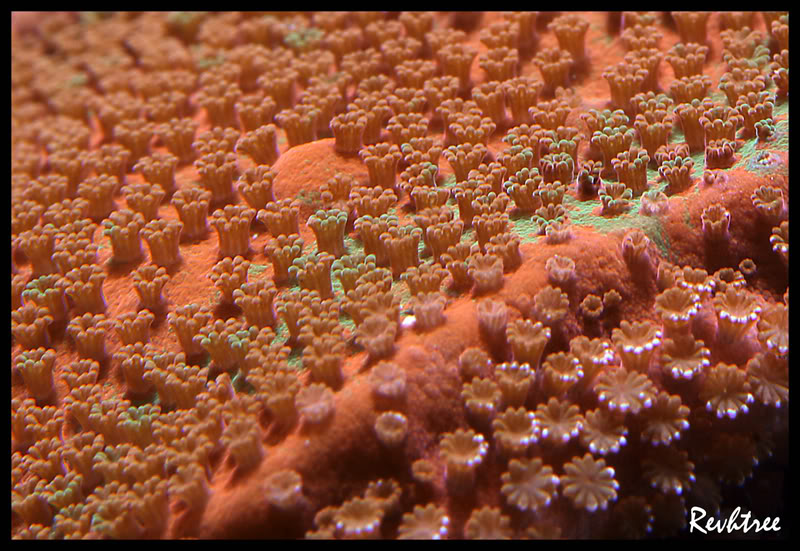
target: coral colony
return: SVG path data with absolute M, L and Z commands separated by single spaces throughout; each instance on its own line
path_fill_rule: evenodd
M 771 12 L 145 13 L 13 13 L 11 71 L 11 537 L 24 539 L 99 538 L 659 538 L 689 535 L 689 520 L 709 532 L 757 523 L 780 537 L 783 483 L 788 461 L 788 13 Z

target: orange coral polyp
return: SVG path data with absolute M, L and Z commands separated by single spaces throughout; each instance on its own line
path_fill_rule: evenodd
M 758 213 L 770 224 L 779 225 L 785 214 L 785 203 L 783 197 L 783 193 L 780 189 L 773 186 L 759 186 L 751 196 L 751 200 Z
M 140 213 L 144 216 L 146 222 L 158 218 L 158 209 L 163 199 L 166 195 L 164 191 L 158 185 L 146 184 L 129 184 L 123 187 L 122 190 L 129 208 Z
M 691 379 L 696 375 L 704 371 L 710 364 L 709 358 L 710 353 L 709 349 L 705 348 L 702 340 L 696 340 L 690 335 L 682 335 L 678 334 L 671 338 L 666 338 L 664 341 L 661 356 L 662 369 L 676 379 Z
M 534 511 L 548 506 L 556 495 L 559 484 L 559 478 L 553 472 L 552 467 L 543 464 L 541 458 L 528 459 L 513 459 L 509 462 L 508 471 L 502 475 L 501 479 L 503 483 L 501 490 L 507 501 L 522 511 Z
M 304 260 L 300 258 L 294 260 L 292 265 L 289 269 L 289 275 L 296 278 L 302 288 L 319 292 L 322 299 L 333 298 L 333 291 L 330 270 L 334 258 L 331 254 L 323 252 L 318 252 L 308 257 Z
M 207 215 L 213 192 L 195 187 L 187 187 L 181 189 L 174 194 L 171 203 L 178 213 L 180 219 L 184 226 L 182 233 L 187 239 L 199 239 L 205 237 L 208 231 Z
M 464 383 L 461 395 L 468 412 L 474 422 L 479 426 L 488 426 L 489 422 L 493 419 L 499 407 L 502 397 L 502 393 L 498 385 L 490 379 L 486 378 L 480 378 L 475 376 L 470 383 Z
M 754 398 L 750 392 L 750 385 L 747 381 L 745 371 L 734 365 L 721 363 L 710 369 L 699 393 L 699 398 L 705 402 L 706 410 L 714 413 L 719 419 L 726 416 L 733 420 L 739 414 L 748 414 L 750 405 L 754 402 Z
M 150 256 L 153 263 L 158 266 L 165 267 L 170 267 L 182 261 L 179 249 L 180 236 L 183 228 L 183 223 L 179 221 L 158 219 L 149 221 L 140 231 L 140 235 L 147 241 L 150 252 Z
M 369 218 L 378 218 L 382 216 L 387 216 L 390 209 L 398 200 L 397 193 L 392 189 L 387 189 L 380 187 L 371 187 L 357 186 L 350 191 L 349 199 L 357 215 L 357 220 Z
M 250 132 L 255 130 L 272 122 L 277 109 L 277 105 L 275 101 L 271 96 L 267 95 L 262 96 L 258 94 L 243 97 L 240 101 L 235 104 L 235 109 L 238 115 L 241 127 L 244 132 Z
M 606 69 L 602 75 L 607 81 L 610 89 L 613 107 L 625 110 L 629 109 L 630 101 L 637 93 L 643 91 L 645 83 L 650 73 L 638 63 L 621 62 Z
M 587 57 L 585 46 L 585 37 L 586 33 L 589 28 L 589 22 L 579 16 L 572 14 L 565 14 L 557 17 L 548 24 L 548 29 L 552 30 L 558 41 L 560 48 L 570 53 L 573 58 L 577 61 L 585 61 Z
M 713 304 L 718 322 L 718 339 L 722 342 L 734 342 L 744 336 L 756 323 L 762 309 L 753 295 L 744 290 L 740 290 L 730 287 L 725 292 L 714 297 Z
M 198 126 L 197 122 L 190 118 L 184 118 L 182 119 L 174 118 L 169 121 L 160 125 L 156 129 L 156 135 L 163 141 L 170 153 L 176 157 L 179 163 L 185 163 L 193 159 L 195 153 L 193 148 L 194 136 Z M 148 157 L 143 157 L 137 164 L 142 163 L 142 169 L 147 179 L 147 161 Z M 151 155 L 150 158 L 156 157 Z
M 552 444 L 558 446 L 566 445 L 570 440 L 578 436 L 583 427 L 583 420 L 578 406 L 567 401 L 551 397 L 547 403 L 540 403 L 535 412 L 535 416 L 541 431 L 541 438 L 548 441 Z
M 285 538 L 368 538 L 673 537 L 681 530 L 685 495 L 708 510 L 729 506 L 718 484 L 760 485 L 764 458 L 784 469 L 789 392 L 788 249 L 788 13 L 778 12 L 667 13 L 377 12 L 12 14 L 11 116 L 12 370 L 12 538 L 222 538 L 235 532 Z M 773 500 L 771 511 L 755 498 L 753 516 L 782 514 L 785 500 Z M 209 217 L 220 234 L 209 240 Z
M 482 462 L 488 451 L 488 445 L 481 434 L 477 434 L 471 430 L 458 429 L 454 432 L 445 434 L 440 443 L 440 451 L 446 462 L 446 477 L 448 489 L 456 495 L 464 494 L 472 489 L 475 479 L 475 470 Z
M 110 328 L 110 321 L 102 314 L 95 314 L 88 313 L 72 319 L 68 325 L 67 329 L 67 333 L 75 344 L 79 357 L 91 359 L 101 362 L 105 361 L 107 358 L 105 343 L 105 338 L 106 334 Z
M 693 185 L 694 181 L 692 174 L 694 163 L 690 157 L 678 157 L 674 160 L 669 160 L 664 162 L 659 169 L 659 173 L 662 178 L 668 181 L 669 185 L 669 191 L 673 193 L 678 193 L 686 190 Z
M 653 324 L 648 322 L 632 323 L 622 321 L 619 328 L 612 331 L 612 340 L 625 368 L 632 372 L 646 373 L 656 348 L 661 345 L 662 331 Z
M 243 134 L 236 143 L 235 151 L 244 153 L 250 157 L 255 163 L 260 164 L 271 165 L 275 163 L 280 155 L 278 144 L 277 128 L 272 124 L 266 124 Z
M 701 216 L 702 227 L 705 237 L 710 241 L 720 243 L 724 243 L 729 237 L 729 228 L 731 216 L 729 211 L 719 204 L 715 203 L 704 210 Z
M 670 287 L 656 297 L 655 310 L 661 317 L 665 328 L 669 334 L 680 334 L 688 331 L 692 321 L 697 314 L 699 309 L 699 296 L 686 289 L 675 287 Z
M 41 403 L 51 398 L 55 390 L 53 375 L 53 369 L 56 357 L 55 351 L 39 347 L 32 350 L 28 350 L 22 353 L 17 359 L 14 370 L 20 373 L 27 389 L 31 396 Z
M 252 220 L 257 213 L 254 209 L 236 205 L 227 205 L 222 209 L 215 210 L 212 216 L 212 223 L 218 234 L 219 242 L 219 254 L 223 257 L 233 257 L 247 254 L 249 247 L 249 231 Z
M 127 345 L 138 343 L 148 343 L 150 336 L 150 327 L 156 317 L 149 311 L 145 309 L 135 313 L 130 312 L 122 315 L 115 320 L 115 328 L 122 344 Z
M 383 233 L 379 237 L 381 245 L 386 251 L 392 271 L 395 277 L 398 277 L 410 267 L 414 267 L 419 265 L 419 255 L 418 246 L 422 233 L 422 229 L 413 227 L 408 226 L 391 226 Z
M 774 304 L 763 311 L 757 325 L 758 331 L 758 339 L 768 350 L 779 357 L 783 357 L 787 354 L 789 349 L 788 342 L 788 307 L 780 304 Z
M 67 296 L 71 298 L 78 310 L 82 312 L 97 313 L 106 310 L 106 302 L 102 288 L 107 275 L 97 264 L 85 264 L 68 271 L 58 285 L 62 286 Z
M 558 255 L 554 255 L 546 262 L 545 266 L 548 276 L 548 280 L 552 283 L 563 288 L 569 285 L 575 277 L 575 263 L 571 258 Z
M 475 283 L 474 290 L 476 294 L 482 294 L 498 290 L 502 287 L 503 281 L 503 264 L 502 259 L 492 254 L 484 254 L 478 253 L 470 257 L 468 264 L 468 275 Z
M 337 258 L 342 256 L 346 251 L 344 241 L 345 231 L 345 227 L 348 217 L 347 213 L 336 209 L 320 210 L 309 218 L 307 224 L 313 230 L 317 240 L 317 247 L 318 251 L 330 253 Z
M 371 187 L 381 187 L 385 189 L 391 189 L 395 188 L 397 167 L 402 155 L 397 145 L 385 143 L 380 143 L 375 145 L 365 147 L 359 153 L 369 172 L 370 181 Z
M 504 273 L 508 273 L 516 270 L 523 264 L 523 259 L 519 249 L 521 241 L 516 235 L 510 232 L 504 232 L 499 234 L 492 236 L 486 246 L 487 253 L 498 257 L 502 260 Z
M 533 412 L 528 412 L 522 407 L 517 409 L 509 408 L 492 422 L 495 440 L 507 456 L 524 455 L 529 445 L 536 442 L 538 438 L 538 428 Z
M 295 233 L 290 235 L 280 235 L 276 238 L 270 239 L 265 246 L 264 253 L 270 260 L 273 265 L 273 279 L 277 285 L 283 283 L 289 280 L 289 269 L 295 260 L 301 256 L 304 243 L 301 237 Z
M 331 120 L 330 127 L 336 140 L 336 150 L 345 154 L 355 154 L 359 152 L 362 147 L 362 141 L 364 132 L 367 125 L 367 119 L 363 111 L 351 111 L 348 113 L 338 115 Z
M 594 387 L 599 401 L 605 404 L 610 410 L 624 413 L 629 411 L 635 415 L 643 409 L 650 408 L 653 403 L 654 394 L 652 382 L 643 373 L 630 372 L 623 367 L 608 369 L 599 376 Z
M 544 86 L 543 93 L 550 95 L 554 95 L 557 88 L 561 87 L 565 88 L 569 86 L 571 78 L 571 71 L 575 63 L 575 58 L 571 52 L 567 49 L 563 48 L 550 48 L 541 50 L 534 58 L 534 62 L 539 68 Z
M 544 324 L 552 328 L 566 316 L 569 306 L 569 302 L 567 294 L 562 292 L 557 288 L 548 285 L 542 288 L 534 297 L 534 302 L 532 314 L 537 319 Z
M 68 320 L 68 307 L 63 288 L 58 283 L 61 278 L 58 274 L 50 274 L 33 280 L 24 287 L 26 288 L 17 293 L 13 290 L 11 295 L 15 295 L 20 299 L 20 303 L 16 305 L 15 309 L 21 306 L 23 300 L 25 304 L 34 303 L 36 306 L 45 308 L 52 317 L 54 322 L 60 322 Z
M 533 373 L 528 363 L 506 362 L 497 365 L 495 368 L 495 375 L 501 391 L 503 407 L 520 407 L 525 403 L 530 389 L 533 383 Z
M 233 291 L 233 302 L 243 310 L 246 319 L 249 324 L 259 327 L 274 327 L 276 320 L 272 304 L 276 294 L 277 290 L 271 280 L 267 279 L 262 279 L 255 282 L 247 283 L 242 285 L 237 289 Z
M 220 150 L 204 155 L 193 164 L 200 175 L 200 185 L 211 193 L 211 203 L 218 204 L 228 202 L 234 197 L 235 191 L 233 186 L 234 178 L 237 168 L 237 156 L 232 152 Z
M 506 46 L 502 46 L 489 49 L 486 53 L 482 54 L 478 57 L 479 65 L 487 74 L 488 80 L 499 81 L 510 80 L 518 75 L 519 53 L 516 48 L 510 48 Z

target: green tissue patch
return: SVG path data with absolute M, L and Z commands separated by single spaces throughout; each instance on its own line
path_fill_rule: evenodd
M 772 139 L 765 143 L 760 143 L 755 139 L 747 140 L 737 152 L 739 158 L 732 168 L 744 167 L 751 172 L 763 175 L 775 174 L 775 171 L 788 175 L 788 168 L 775 151 L 788 151 L 788 120 L 783 126 L 783 121 L 780 122 Z
M 756 153 L 757 140 L 753 139 L 751 140 L 747 140 L 737 151 L 737 155 L 739 158 L 733 166 L 735 168 L 746 166 L 751 157 Z
M 71 77 L 67 82 L 67 87 L 78 87 L 86 85 L 88 81 L 88 76 L 84 73 L 80 73 Z
M 202 70 L 206 69 L 214 66 L 221 65 L 226 62 L 225 56 L 220 54 L 219 56 L 203 58 L 197 61 L 197 67 Z
M 418 258 L 423 258 L 423 254 L 425 250 L 425 245 L 424 241 L 422 237 L 420 237 L 420 239 L 418 243 Z
M 563 203 L 568 209 L 568 215 L 571 222 L 576 225 L 586 226 L 590 226 L 603 233 L 608 233 L 613 231 L 630 227 L 634 224 L 629 213 L 611 217 L 600 216 L 593 213 L 601 204 L 599 200 L 582 201 L 578 201 L 571 197 L 565 196 Z
M 768 142 L 773 149 L 789 151 L 789 123 L 788 119 L 776 121 L 775 127 L 776 129 L 774 138 Z
M 153 392 L 146 397 L 144 397 L 137 399 L 131 399 L 131 404 L 136 408 L 150 404 L 153 405 L 157 405 L 159 402 L 159 398 L 157 392 Z
M 780 156 L 775 152 L 768 150 L 762 150 L 753 155 L 748 157 L 746 165 L 748 171 L 763 175 L 772 175 L 778 173 L 783 174 L 788 176 L 788 168 L 783 162 Z
M 453 187 L 456 183 L 456 176 L 454 175 L 450 175 L 441 183 L 439 187 Z
M 778 116 L 787 115 L 788 117 L 789 111 L 789 104 L 788 100 L 784 100 L 777 104 L 773 109 L 773 118 L 777 118 Z
M 207 12 L 197 12 L 177 11 L 168 13 L 167 20 L 169 23 L 181 25 L 188 25 L 192 23 L 195 19 L 203 16 Z
M 93 11 L 85 11 L 80 13 L 80 18 L 79 16 L 80 24 L 84 25 L 88 25 L 93 24 L 97 22 L 101 19 L 99 12 Z
M 350 316 L 342 312 L 339 317 L 340 325 L 346 328 L 353 334 L 356 330 L 356 326 L 354 321 L 350 317 Z
M 641 195 L 631 200 L 631 206 L 626 213 L 611 217 L 598 215 L 593 212 L 602 205 L 600 200 L 580 201 L 571 196 L 565 196 L 563 202 L 568 211 L 570 222 L 577 225 L 589 226 L 602 233 L 607 233 L 637 228 L 641 229 L 661 251 L 662 255 L 669 257 L 669 239 L 660 221 L 657 217 L 643 215 L 639 213 L 641 205 Z M 649 187 L 658 191 L 663 191 L 666 187 L 666 183 L 662 182 Z
M 477 243 L 477 236 L 474 227 L 472 228 L 466 229 L 463 231 L 461 241 L 465 241 L 471 243 Z
M 663 231 L 663 227 L 657 219 L 653 217 L 648 217 L 648 222 L 641 228 L 645 233 L 658 248 L 662 255 L 671 261 L 669 234 Z
M 252 262 L 248 270 L 248 275 L 257 275 L 261 273 L 265 270 L 267 266 L 266 265 L 258 264 L 252 264 Z
M 364 252 L 363 243 L 358 239 L 352 237 L 347 234 L 344 239 L 344 244 L 348 254 L 362 253 Z
M 303 368 L 302 363 L 302 355 L 301 350 L 299 347 L 292 350 L 288 357 L 287 363 L 293 370 L 299 371 Z
M 293 285 L 292 285 L 288 288 L 287 292 L 299 292 L 301 289 L 300 284 L 295 281 Z M 305 257 L 301 257 L 305 263 L 307 256 Z
M 521 214 L 510 217 L 510 221 L 512 225 L 512 231 L 520 237 L 522 243 L 533 243 L 538 241 L 541 236 L 539 233 L 539 226 L 534 221 L 532 215 L 526 215 Z
M 312 45 L 320 40 L 324 35 L 323 31 L 313 27 L 302 29 L 288 33 L 284 39 L 284 44 L 291 48 L 302 50 Z
M 251 394 L 255 393 L 255 389 L 245 378 L 240 370 L 233 378 L 231 382 L 234 389 L 238 392 L 244 393 Z
M 408 286 L 402 280 L 398 279 L 399 280 L 394 281 L 392 287 L 392 293 L 400 299 L 400 305 L 403 307 L 408 307 L 411 298 L 411 294 Z
M 695 179 L 702 178 L 705 167 L 705 156 L 704 151 L 700 151 L 691 155 L 694 165 L 692 173 L 692 177 Z
M 704 151 L 700 151 L 690 155 L 694 163 L 692 175 L 695 178 L 701 178 L 704 172 L 705 164 Z M 685 137 L 683 132 L 680 128 L 680 126 L 676 126 L 671 133 L 669 143 L 672 144 L 680 144 L 685 142 Z M 657 170 L 652 169 L 648 169 L 648 182 L 653 182 L 658 180 L 660 176 Z
M 275 333 L 275 340 L 277 343 L 281 341 L 285 343 L 289 336 L 287 324 L 281 321 L 274 329 Z
M 303 204 L 313 206 L 317 203 L 321 202 L 321 194 L 318 190 L 313 190 L 309 191 L 301 190 L 297 195 L 297 197 Z
M 749 171 L 760 174 L 774 174 L 777 168 L 783 173 L 788 174 L 788 169 L 775 154 L 770 155 L 770 151 L 789 151 L 789 109 L 788 100 L 773 108 L 773 117 L 776 121 L 775 126 L 775 134 L 766 142 L 760 142 L 755 138 L 746 140 L 737 152 L 739 158 L 732 168 L 744 167 Z
M 335 277 L 331 274 L 332 289 L 335 296 L 344 296 L 344 291 L 340 279 Z
M 673 144 L 677 144 L 682 143 L 686 140 L 683 132 L 679 124 L 674 126 L 672 131 L 670 135 L 669 143 Z
M 717 91 L 710 93 L 709 96 L 716 104 L 728 105 L 727 95 L 726 94 L 718 90 Z
M 615 36 L 607 31 L 604 26 L 592 24 L 590 27 L 595 35 L 595 37 L 591 40 L 590 44 L 601 43 L 606 45 L 610 44 L 615 40 Z
M 689 227 L 693 229 L 694 225 L 691 220 L 689 208 L 689 200 L 686 196 L 681 197 L 684 204 L 684 223 Z M 694 187 L 697 189 L 697 186 Z

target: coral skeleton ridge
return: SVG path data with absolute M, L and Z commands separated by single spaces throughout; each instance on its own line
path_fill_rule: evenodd
M 688 536 L 689 510 L 702 506 L 711 517 L 741 507 L 756 518 L 782 516 L 784 532 L 757 535 L 781 538 L 788 534 L 789 282 L 789 12 L 375 12 L 14 12 L 11 19 L 11 537 L 15 539 L 439 539 L 672 538 Z

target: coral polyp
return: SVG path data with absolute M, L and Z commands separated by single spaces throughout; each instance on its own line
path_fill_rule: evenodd
M 11 537 L 17 539 L 380 539 L 669 538 L 690 536 L 692 512 L 701 505 L 710 517 L 740 507 L 756 519 L 784 517 L 780 531 L 760 531 L 757 536 L 786 537 L 789 403 L 789 21 L 787 12 L 390 12 L 197 12 L 14 12 L 11 18 Z

